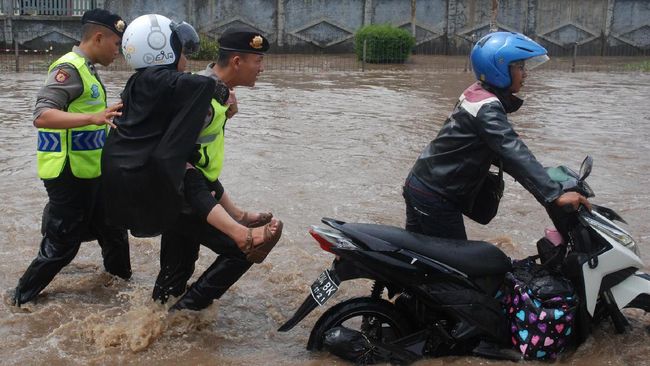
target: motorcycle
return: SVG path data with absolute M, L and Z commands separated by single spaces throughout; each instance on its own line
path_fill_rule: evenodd
M 348 223 L 329 218 L 322 218 L 323 226 L 312 226 L 310 233 L 323 250 L 335 255 L 332 265 L 314 281 L 304 302 L 277 331 L 284 332 L 291 330 L 314 309 L 327 303 L 345 281 L 363 278 L 374 281 L 370 296 L 344 300 L 326 310 L 313 326 L 307 345 L 308 350 L 322 350 L 333 339 L 349 339 L 330 351 L 349 360 L 362 363 L 383 362 L 409 363 L 423 356 L 463 355 L 472 354 L 493 358 L 519 360 L 523 355 L 506 346 L 509 336 L 505 311 L 497 297 L 507 273 L 512 270 L 512 259 L 491 243 L 481 241 L 442 239 L 408 232 L 400 228 L 374 224 Z M 650 312 L 650 276 L 640 271 L 644 266 L 635 242 L 627 231 L 613 221 L 626 223 L 614 210 L 593 204 L 591 211 L 582 206 L 577 211 L 566 208 L 549 213 L 565 242 L 551 260 L 538 243 L 539 256 L 555 262 L 557 270 L 572 283 L 580 301 L 576 313 L 574 339 L 576 345 L 584 341 L 594 325 L 605 319 L 610 319 L 618 333 L 624 332 L 629 324 L 621 310 L 625 308 L 638 308 Z M 592 170 L 593 160 L 588 156 L 582 163 L 579 174 L 564 166 L 548 169 L 550 177 L 561 184 L 565 192 L 574 191 L 591 198 L 595 194 L 586 181 Z

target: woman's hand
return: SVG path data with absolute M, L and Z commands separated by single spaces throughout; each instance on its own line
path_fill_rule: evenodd
M 566 192 L 557 198 L 554 202 L 556 205 L 562 208 L 568 205 L 572 207 L 574 211 L 578 209 L 581 204 L 585 206 L 591 212 L 591 204 L 586 197 L 576 192 Z

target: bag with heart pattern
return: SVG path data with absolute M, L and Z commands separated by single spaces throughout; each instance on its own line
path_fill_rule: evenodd
M 506 273 L 506 279 L 504 284 L 502 301 L 504 305 L 512 336 L 511 341 L 516 350 L 520 351 L 526 359 L 555 359 L 570 343 L 574 325 L 574 319 L 578 303 L 573 286 L 569 280 L 556 273 L 550 271 L 535 262 L 536 256 L 513 262 L 513 273 Z

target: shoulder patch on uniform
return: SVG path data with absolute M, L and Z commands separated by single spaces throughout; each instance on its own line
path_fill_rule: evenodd
M 94 98 L 98 98 L 100 95 L 99 91 L 99 87 L 95 84 L 94 83 L 91 87 L 91 97 Z
M 64 83 L 70 78 L 70 74 L 64 70 L 62 69 L 58 69 L 54 77 L 55 81 L 58 83 Z

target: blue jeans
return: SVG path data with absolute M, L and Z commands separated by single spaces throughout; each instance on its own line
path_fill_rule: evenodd
M 462 212 L 456 205 L 443 197 L 432 191 L 422 183 L 416 177 L 409 175 L 403 188 L 403 195 L 406 205 L 406 223 L 405 227 L 407 231 L 413 232 L 436 237 L 456 239 L 467 239 Z

